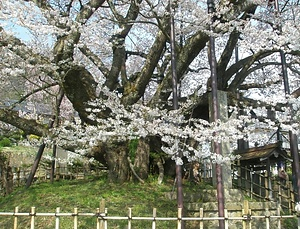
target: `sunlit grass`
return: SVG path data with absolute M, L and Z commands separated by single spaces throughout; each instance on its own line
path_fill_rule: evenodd
M 108 215 L 113 216 L 128 216 L 128 208 L 132 208 L 132 216 L 153 216 L 153 208 L 157 208 L 157 217 L 176 217 L 177 211 L 177 205 L 176 200 L 167 199 L 164 193 L 172 191 L 172 182 L 167 182 L 159 186 L 154 182 L 147 182 L 144 184 L 130 183 L 118 184 L 108 183 L 104 177 L 99 177 L 82 180 L 66 180 L 56 181 L 52 184 L 48 182 L 44 183 L 34 184 L 28 189 L 23 188 L 19 188 L 10 195 L 6 197 L 0 197 L 0 212 L 13 212 L 15 207 L 19 206 L 19 212 L 30 212 L 31 207 L 36 207 L 36 212 L 50 212 L 54 213 L 57 207 L 60 207 L 60 212 L 74 212 L 74 208 L 78 208 L 78 212 L 83 212 L 96 213 L 96 209 L 99 208 L 101 200 L 105 199 L 105 206 L 108 210 Z M 54 217 L 41 217 L 36 217 L 35 228 L 54 228 L 55 221 Z M 96 217 L 89 217 L 83 216 L 79 218 L 80 223 L 78 228 L 96 228 Z M 5 217 L 0 217 L 0 228 L 12 228 L 13 218 Z M 73 217 L 61 217 L 60 222 L 62 228 L 72 228 L 73 222 Z M 30 221 L 29 217 L 19 217 L 19 228 L 30 228 Z M 116 221 L 109 221 L 110 228 L 126 228 L 127 221 Z M 132 224 L 137 228 L 151 228 L 151 221 L 137 221 Z M 173 228 L 176 222 L 159 222 L 159 228 Z

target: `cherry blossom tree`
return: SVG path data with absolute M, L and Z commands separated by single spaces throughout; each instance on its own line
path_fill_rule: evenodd
M 299 18 L 300 7 L 297 1 L 280 1 L 280 14 L 276 10 L 273 1 L 259 0 L 215 1 L 216 12 L 213 26 L 207 11 L 206 1 L 173 1 L 171 7 L 169 1 L 115 0 L 29 0 L 25 1 L 5 0 L 0 3 L 0 13 L 1 97 L 0 120 L 22 130 L 26 133 L 41 136 L 46 143 L 55 143 L 65 148 L 92 157 L 108 166 L 110 180 L 125 181 L 129 179 L 131 170 L 140 179 L 145 179 L 149 172 L 149 164 L 157 161 L 150 158 L 150 152 L 156 152 L 160 162 L 167 155 L 178 163 L 184 163 L 177 153 L 180 149 L 187 160 L 210 156 L 217 162 L 228 160 L 214 155 L 207 146 L 212 139 L 229 141 L 234 149 L 239 138 L 263 144 L 268 137 L 253 135 L 253 129 L 264 124 L 274 131 L 280 125 L 287 130 L 298 131 L 299 123 L 296 119 L 299 108 L 300 85 L 299 74 L 300 37 Z M 215 37 L 217 46 L 217 67 L 218 89 L 227 93 L 230 118 L 227 122 L 209 123 L 209 108 L 210 82 L 209 53 L 207 47 L 210 35 Z M 170 97 L 172 93 L 172 77 L 170 63 L 170 6 L 174 11 L 176 38 L 176 69 L 179 85 L 180 109 L 173 111 Z M 283 83 L 280 54 L 282 50 L 287 60 L 287 70 L 289 78 L 290 95 L 286 95 Z M 138 140 L 136 155 L 129 155 L 128 145 L 133 139 Z M 276 122 L 265 117 L 267 109 L 278 113 Z M 245 115 L 239 115 L 242 108 Z

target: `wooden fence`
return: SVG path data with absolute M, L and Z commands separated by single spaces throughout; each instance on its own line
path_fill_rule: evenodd
M 0 168 L 0 195 L 4 196 L 8 194 L 13 191 L 17 187 L 24 186 L 28 177 L 30 172 L 30 168 L 11 167 L 9 177 L 6 173 L 4 177 Z M 87 176 L 94 175 L 92 176 L 98 175 L 107 169 L 105 167 L 101 167 L 92 170 L 85 167 L 80 167 L 72 168 L 64 166 L 57 166 L 55 169 L 55 175 L 54 179 L 58 180 L 61 179 L 83 179 Z M 50 179 L 50 169 L 43 168 L 39 168 L 36 173 L 34 178 L 34 182 L 46 181 Z
M 291 181 L 287 181 L 284 185 L 278 180 L 278 177 L 270 176 L 267 172 L 263 173 L 258 173 L 249 168 L 233 165 L 232 172 L 239 171 L 238 173 L 233 174 L 233 187 L 237 188 L 246 192 L 251 199 L 259 200 L 264 201 L 276 201 L 281 205 L 282 209 L 290 211 L 291 214 L 294 208 L 295 210 L 295 205 L 297 201 L 295 199 L 296 194 L 293 186 Z M 239 175 L 242 173 L 244 175 Z
M 72 224 L 74 229 L 83 228 L 79 226 L 81 218 L 88 217 L 94 219 L 97 229 L 108 229 L 110 225 L 110 221 L 119 221 L 117 220 L 127 221 L 126 226 L 129 229 L 134 228 L 133 223 L 135 221 L 149 221 L 149 225 L 152 229 L 161 228 L 156 225 L 160 221 L 174 221 L 177 229 L 181 229 L 183 223 L 194 222 L 193 227 L 187 227 L 190 228 L 199 228 L 201 229 L 208 228 L 204 223 L 208 221 L 215 221 L 218 226 L 218 220 L 224 220 L 225 224 L 225 229 L 232 228 L 232 224 L 230 227 L 230 221 L 238 221 L 242 222 L 242 226 L 237 228 L 245 229 L 250 228 L 263 228 L 268 229 L 275 228 L 282 229 L 282 220 L 287 219 L 297 219 L 297 215 L 280 215 L 280 210 L 277 215 L 272 214 L 267 208 L 263 215 L 251 215 L 251 209 L 243 209 L 240 216 L 230 216 L 230 210 L 225 209 L 224 217 L 210 216 L 212 217 L 205 217 L 205 210 L 202 208 L 199 209 L 199 217 L 184 217 L 182 213 L 182 209 L 178 207 L 177 216 L 173 217 L 157 217 L 157 208 L 154 208 L 152 216 L 147 216 L 143 217 L 139 216 L 133 216 L 131 208 L 128 208 L 128 214 L 125 216 L 109 216 L 107 208 L 104 208 L 104 202 L 102 201 L 99 208 L 97 208 L 95 213 L 85 213 L 79 212 L 78 208 L 74 208 L 74 211 L 65 213 L 60 211 L 59 206 L 55 212 L 45 213 L 36 212 L 36 208 L 32 206 L 30 212 L 20 212 L 18 207 L 15 208 L 14 212 L 0 212 L 0 219 L 3 217 L 11 217 L 11 224 L 8 228 L 18 229 L 19 228 L 24 228 L 19 222 L 19 217 L 27 217 L 29 226 L 30 224 L 30 229 L 40 228 L 35 226 L 37 218 L 42 217 L 48 217 L 53 219 L 54 228 L 58 229 L 62 226 L 60 224 L 62 217 L 72 217 Z M 251 224 L 257 220 L 261 220 L 261 224 L 253 227 Z M 298 229 L 300 226 L 300 218 L 298 215 Z M 208 227 L 211 228 L 218 228 L 217 226 L 216 227 Z M 197 226 L 194 225 L 196 221 Z

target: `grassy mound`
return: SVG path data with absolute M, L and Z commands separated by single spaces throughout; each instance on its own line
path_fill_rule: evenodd
M 54 213 L 56 208 L 60 207 L 60 213 L 70 213 L 74 212 L 74 208 L 78 208 L 78 212 L 89 213 L 95 213 L 100 204 L 101 200 L 105 199 L 105 206 L 108 210 L 108 216 L 128 216 L 128 208 L 132 208 L 132 216 L 152 216 L 153 212 L 153 208 L 157 208 L 157 217 L 176 217 L 177 213 L 177 205 L 176 200 L 171 200 L 165 197 L 165 193 L 172 191 L 173 185 L 172 180 L 162 185 L 158 185 L 154 182 L 149 181 L 144 184 L 127 183 L 125 184 L 112 184 L 107 182 L 105 178 L 92 178 L 85 180 L 71 180 L 57 181 L 53 183 L 41 183 L 32 185 L 29 189 L 21 188 L 17 189 L 10 195 L 6 197 L 0 197 L 0 212 L 14 212 L 14 207 L 19 206 L 19 212 L 24 212 L 29 213 L 31 207 L 36 207 L 36 212 L 41 213 L 49 212 Z M 55 217 L 36 216 L 35 228 L 54 228 L 55 224 Z M 79 216 L 79 228 L 96 228 L 96 217 Z M 0 216 L 0 228 L 12 228 L 13 222 L 13 217 Z M 60 228 L 73 228 L 73 217 L 60 217 Z M 18 228 L 30 228 L 30 217 L 21 215 L 18 219 Z M 118 220 L 108 220 L 109 228 L 126 228 L 127 220 L 122 221 Z M 151 221 L 140 221 L 133 221 L 132 227 L 136 228 L 151 228 Z M 163 222 L 157 221 L 157 228 L 176 228 L 176 222 L 172 221 L 168 222 Z

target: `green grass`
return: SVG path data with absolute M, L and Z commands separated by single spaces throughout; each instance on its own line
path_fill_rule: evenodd
M 21 188 L 14 191 L 11 195 L 4 197 L 0 197 L 0 212 L 13 212 L 14 208 L 18 206 L 20 212 L 30 212 L 31 207 L 35 207 L 37 212 L 41 213 L 48 212 L 54 213 L 57 207 L 60 207 L 60 212 L 70 213 L 74 212 L 74 208 L 78 208 L 78 212 L 91 213 L 95 213 L 100 204 L 101 200 L 105 199 L 105 206 L 108 210 L 108 216 L 128 216 L 128 208 L 132 208 L 132 216 L 152 216 L 153 212 L 153 208 L 157 208 L 157 217 L 176 217 L 177 213 L 177 204 L 176 200 L 170 200 L 165 197 L 165 193 L 172 191 L 173 180 L 159 186 L 154 182 L 149 181 L 144 184 L 127 183 L 123 184 L 116 184 L 108 183 L 105 178 L 91 178 L 82 180 L 57 181 L 53 183 L 41 183 L 32 185 L 29 189 Z M 55 217 L 50 217 L 36 216 L 35 228 L 54 228 L 55 224 Z M 96 228 L 96 217 L 79 216 L 79 228 Z M 0 216 L 0 228 L 12 228 L 13 217 L 8 217 Z M 60 228 L 73 228 L 73 221 L 72 217 L 61 217 L 60 222 Z M 121 221 L 114 220 L 109 222 L 109 228 L 126 228 L 127 220 Z M 132 227 L 136 228 L 151 228 L 151 221 L 146 221 L 133 221 Z M 18 218 L 19 228 L 30 228 L 30 218 L 23 216 Z M 165 222 L 157 221 L 157 228 L 175 228 L 175 221 L 169 221 Z

